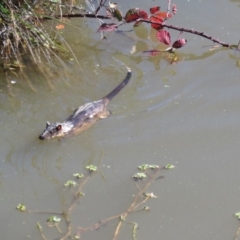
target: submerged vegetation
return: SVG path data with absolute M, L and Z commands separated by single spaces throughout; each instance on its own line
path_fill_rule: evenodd
M 86 166 L 87 172 L 83 174 L 81 173 L 77 173 L 73 174 L 74 180 L 69 180 L 63 185 L 69 189 L 70 200 L 68 204 L 66 204 L 66 208 L 57 212 L 36 211 L 28 210 L 24 204 L 20 204 L 15 208 L 22 212 L 40 214 L 46 214 L 47 227 L 56 227 L 57 232 L 54 238 L 62 239 L 80 239 L 83 234 L 100 228 L 107 225 L 114 226 L 109 222 L 115 222 L 115 230 L 111 239 L 115 240 L 119 238 L 120 230 L 125 225 L 132 225 L 132 237 L 128 237 L 137 240 L 138 223 L 127 220 L 128 215 L 142 211 L 149 211 L 150 207 L 145 205 L 149 200 L 157 198 L 153 192 L 147 192 L 148 188 L 154 183 L 158 183 L 158 180 L 163 178 L 160 173 L 165 169 L 169 169 L 175 167 L 169 163 L 166 167 L 161 167 L 157 165 L 151 165 L 145 164 L 138 167 L 139 172 L 133 175 L 133 179 L 136 185 L 137 192 L 133 196 L 133 200 L 123 212 L 105 219 L 102 219 L 88 227 L 83 227 L 79 225 L 75 226 L 72 222 L 72 214 L 77 208 L 82 197 L 86 197 L 83 191 L 84 186 L 89 185 L 89 181 L 93 174 L 94 173 L 99 171 L 97 166 L 92 165 Z M 43 240 L 51 239 L 45 235 L 45 231 L 42 226 L 43 223 L 37 222 L 37 227 Z M 145 175 L 144 179 L 136 176 Z M 118 201 L 122 202 L 121 196 Z

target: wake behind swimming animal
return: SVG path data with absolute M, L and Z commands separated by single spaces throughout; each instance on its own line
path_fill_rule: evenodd
M 127 67 L 127 74 L 124 80 L 113 90 L 106 96 L 99 100 L 88 103 L 85 104 L 76 109 L 73 113 L 66 121 L 62 122 L 51 123 L 47 122 L 45 129 L 39 137 L 39 139 L 43 140 L 47 139 L 58 138 L 73 134 L 77 134 L 87 129 L 95 123 L 98 119 L 102 119 L 108 117 L 110 113 L 106 108 L 107 105 L 113 97 L 115 97 L 126 85 L 129 81 L 132 75 L 131 69 Z

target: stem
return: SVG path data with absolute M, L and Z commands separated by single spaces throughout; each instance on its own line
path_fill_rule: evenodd
M 234 240 L 237 240 L 238 237 L 240 232 L 240 223 L 236 232 Z
M 182 32 L 186 32 L 201 36 L 202 37 L 203 37 L 221 45 L 224 47 L 230 47 L 230 44 L 225 43 L 208 35 L 203 32 L 199 32 L 195 30 L 191 29 L 181 28 L 171 25 L 164 24 L 163 26 L 168 28 L 178 30 Z
M 107 0 L 101 0 L 98 8 L 96 9 L 95 14 L 97 14 L 101 8 L 103 5 L 104 7 L 104 5 L 106 1 Z
M 208 35 L 203 32 L 196 31 L 192 29 L 188 29 L 175 26 L 171 25 L 168 25 L 164 23 L 163 25 L 163 23 L 155 22 L 148 20 L 141 19 L 142 22 L 144 22 L 152 24 L 152 23 L 155 24 L 160 25 L 164 27 L 180 31 L 181 32 L 185 32 L 190 33 L 203 37 L 221 45 L 224 47 L 228 47 L 227 48 L 231 47 L 231 45 L 223 42 Z
M 69 14 L 57 15 L 53 17 L 46 16 L 39 19 L 48 20 L 54 19 L 67 18 L 75 18 L 79 17 L 80 18 L 84 17 L 89 18 L 107 19 L 111 19 L 107 16 L 93 14 L 89 14 L 89 13 L 87 14 Z
M 171 29 L 177 30 L 181 32 L 185 32 L 197 35 L 207 39 L 224 47 L 228 47 L 227 48 L 231 47 L 231 45 L 221 41 L 208 35 L 203 32 L 200 32 L 192 29 L 188 29 L 171 25 L 161 23 L 143 19 L 138 19 L 138 21 L 139 21 L 147 23 L 154 24 L 165 27 Z M 107 16 L 91 14 L 65 14 L 61 16 L 59 15 L 58 15 L 53 18 L 62 18 L 60 17 L 70 18 L 83 17 L 90 18 L 109 19 L 111 19 Z M 47 20 L 50 19 L 54 19 L 50 17 L 43 17 L 43 19 Z
M 171 1 L 172 0 L 168 0 L 168 4 L 167 13 L 167 19 L 170 12 L 171 2 Z
M 65 234 L 60 240 L 66 240 L 71 234 L 72 228 L 70 219 L 70 215 L 79 198 L 78 193 L 82 188 L 84 184 L 88 181 L 90 177 L 88 176 L 87 176 L 84 181 L 80 184 L 77 191 L 74 195 L 71 203 L 69 207 L 65 213 L 64 216 L 65 214 L 65 219 L 67 227 L 67 230 Z

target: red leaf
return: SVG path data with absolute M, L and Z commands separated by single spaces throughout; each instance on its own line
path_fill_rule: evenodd
M 129 23 L 135 21 L 140 18 L 146 19 L 148 18 L 148 14 L 144 11 L 140 9 L 136 8 L 132 8 L 134 9 L 130 9 L 126 14 L 125 18 L 124 18 L 127 23 Z
M 159 12 L 154 15 L 150 17 L 150 20 L 153 22 L 160 23 L 158 24 L 151 23 L 153 24 L 151 24 L 152 28 L 157 29 L 155 30 L 159 30 L 163 28 L 164 27 L 162 23 L 164 23 L 165 20 L 172 17 L 172 15 L 167 13 L 168 12 Z
M 156 14 L 155 15 L 155 16 L 160 18 L 167 19 L 171 18 L 172 16 L 172 15 L 166 12 L 160 12 Z
M 177 13 L 177 9 L 176 4 L 173 4 L 172 7 L 172 13 L 175 15 Z
M 160 11 L 160 6 L 155 6 L 151 8 L 150 9 L 150 13 L 153 14 L 154 14 Z
M 103 23 L 99 28 L 97 31 L 97 32 L 102 31 L 111 31 L 109 32 L 117 30 L 118 26 L 117 24 L 112 23 L 106 24 L 108 23 Z
M 173 43 L 172 48 L 178 49 L 179 48 L 183 47 L 187 42 L 187 40 L 185 39 L 181 39 L 177 40 Z
M 160 30 L 159 32 L 158 30 L 156 37 L 157 35 L 157 37 L 160 42 L 165 44 L 166 45 L 170 45 L 171 43 L 171 39 L 170 34 L 169 32 L 164 30 Z
M 163 28 L 162 22 L 163 24 L 164 20 L 164 19 L 153 16 L 151 16 L 150 19 L 150 21 L 155 22 L 160 24 L 157 24 L 153 23 L 152 22 L 151 27 L 157 30 L 159 30 Z

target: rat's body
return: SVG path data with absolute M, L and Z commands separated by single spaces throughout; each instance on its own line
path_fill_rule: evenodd
M 109 117 L 110 113 L 106 108 L 107 105 L 112 98 L 118 94 L 120 90 L 122 90 L 129 81 L 131 77 L 132 73 L 131 74 L 131 69 L 127 67 L 128 72 L 126 78 L 112 91 L 106 96 L 99 100 L 84 104 L 74 111 L 74 112 L 66 121 L 59 123 L 60 122 L 55 123 L 51 123 L 47 122 L 46 128 L 43 132 L 38 138 L 42 140 L 55 138 L 73 134 L 77 134 L 87 129 L 95 123 L 99 119 Z

